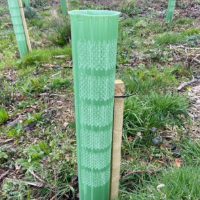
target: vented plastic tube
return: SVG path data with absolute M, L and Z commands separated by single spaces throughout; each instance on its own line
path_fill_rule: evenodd
M 176 0 L 169 0 L 168 7 L 167 11 L 166 22 L 171 22 L 172 21 L 174 12 Z
M 66 0 L 61 0 L 61 6 L 62 12 L 63 14 L 67 14 L 67 7 Z
M 18 0 L 8 0 L 8 3 L 11 17 L 13 25 L 14 31 L 16 38 L 17 43 L 20 54 L 21 57 L 28 53 L 28 49 L 26 39 L 24 31 L 23 23 L 22 22 L 20 10 L 18 2 Z
M 73 10 L 75 11 L 69 11 L 71 22 L 73 61 L 73 72 L 74 78 L 75 100 L 76 128 L 78 160 L 79 196 L 81 200 L 109 200 L 110 179 L 111 150 L 113 115 L 114 93 L 114 87 L 116 63 L 117 40 L 118 32 L 118 22 L 120 13 L 115 11 L 99 10 Z

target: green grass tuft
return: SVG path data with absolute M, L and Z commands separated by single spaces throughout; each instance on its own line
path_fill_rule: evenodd
M 192 36 L 198 34 L 200 34 L 200 29 L 196 28 L 192 28 L 192 29 L 185 30 L 182 34 L 184 36 Z
M 161 175 L 160 175 L 156 178 L 152 177 L 151 182 L 144 182 L 144 184 L 140 186 L 140 190 L 135 191 L 130 197 L 129 199 L 133 199 L 141 200 L 148 199 L 152 200 L 156 199 L 156 200 L 160 199 L 175 200 L 180 199 L 178 200 L 185 199 L 199 199 L 200 193 L 199 187 L 200 171 L 199 167 L 184 167 L 182 168 L 175 168 L 165 172 Z
M 182 150 L 181 151 L 182 161 L 183 161 L 185 165 L 192 165 L 199 166 L 200 162 L 200 142 L 199 140 L 195 141 L 189 140 L 188 138 L 184 140 L 183 141 L 181 145 Z
M 5 109 L 1 107 L 0 110 L 0 124 L 2 124 L 8 120 L 8 114 Z
M 143 140 L 147 141 L 151 141 L 154 136 L 154 134 L 150 132 L 151 127 L 159 128 L 164 127 L 167 125 L 173 126 L 174 125 L 181 126 L 187 116 L 187 112 L 188 102 L 185 97 L 178 94 L 173 94 L 169 93 L 163 94 L 164 93 L 159 94 L 154 92 L 150 92 L 149 94 L 130 98 L 125 101 L 124 122 L 124 127 L 126 132 L 131 135 L 135 136 L 138 132 L 142 132 L 142 136 Z
M 137 6 L 136 2 L 137 4 L 136 0 L 132 0 L 134 1 L 130 1 L 123 4 L 120 11 L 123 13 L 124 13 L 131 16 L 132 15 L 137 14 L 140 10 Z
M 159 45 L 175 44 L 182 41 L 184 41 L 184 37 L 179 33 L 168 32 L 170 33 L 165 33 L 157 35 L 154 38 L 155 42 L 158 46 Z
M 49 34 L 49 40 L 54 44 L 59 46 L 63 46 L 69 43 L 69 42 L 71 38 L 71 30 L 70 21 L 68 16 L 60 18 L 59 17 L 53 18 L 50 22 L 50 26 L 52 31 L 53 32 Z
M 46 62 L 52 61 L 53 58 L 54 60 L 53 56 L 64 55 L 66 55 L 66 58 L 71 59 L 72 55 L 71 48 L 69 45 L 62 48 L 58 48 L 40 49 L 35 49 L 25 56 L 19 61 L 18 60 L 19 67 L 25 67 L 33 65 L 39 65 Z
M 60 78 L 57 78 L 53 79 L 51 84 L 50 85 L 52 89 L 60 89 L 64 87 L 67 87 L 70 81 L 67 77 L 66 79 Z
M 184 17 L 182 18 L 177 19 L 176 24 L 180 24 L 181 25 L 185 24 L 189 24 L 193 22 L 194 20 L 191 18 Z

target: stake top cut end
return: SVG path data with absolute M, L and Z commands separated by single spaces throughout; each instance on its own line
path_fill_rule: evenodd
M 119 80 L 115 80 L 115 96 L 120 96 L 124 95 L 124 91 L 125 93 L 124 88 L 124 82 L 123 81 L 118 79 Z

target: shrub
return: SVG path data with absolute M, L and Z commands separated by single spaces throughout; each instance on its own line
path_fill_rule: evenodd
M 51 27 L 50 25 L 52 31 L 49 35 L 49 40 L 54 43 L 54 44 L 59 46 L 63 46 L 69 43 L 71 37 L 71 33 L 70 22 L 69 17 L 67 16 L 60 18 L 57 16 L 56 16 L 50 21 Z
M 123 4 L 120 11 L 123 13 L 124 13 L 131 16 L 132 15 L 137 14 L 140 10 L 136 5 L 136 1 L 130 1 L 128 2 Z
M 43 7 L 47 5 L 48 5 L 48 1 L 44 0 L 32 0 L 30 5 L 35 8 L 38 8 Z
M 24 12 L 25 18 L 30 19 L 35 18 L 39 18 L 39 15 L 35 9 L 31 7 L 27 6 L 24 8 Z

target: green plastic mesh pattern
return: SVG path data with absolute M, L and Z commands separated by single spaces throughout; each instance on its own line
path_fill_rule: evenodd
M 21 15 L 19 7 L 18 0 L 8 0 L 8 3 L 11 17 L 13 25 L 16 38 L 18 47 L 20 54 L 21 57 L 28 53 L 28 49 L 26 39 L 22 22 Z
M 67 9 L 66 0 L 61 0 L 61 6 L 62 12 L 63 14 L 67 14 Z
M 116 61 L 117 40 L 118 28 L 119 12 L 102 10 L 82 10 L 78 11 L 68 11 L 71 19 L 72 41 L 74 79 L 75 97 L 76 129 L 77 140 L 78 160 L 79 190 L 80 200 L 109 200 L 110 180 L 111 149 L 112 135 L 113 114 L 114 92 L 114 88 Z
M 172 21 L 174 12 L 176 0 L 169 0 L 168 7 L 167 11 L 166 22 L 171 22 Z

